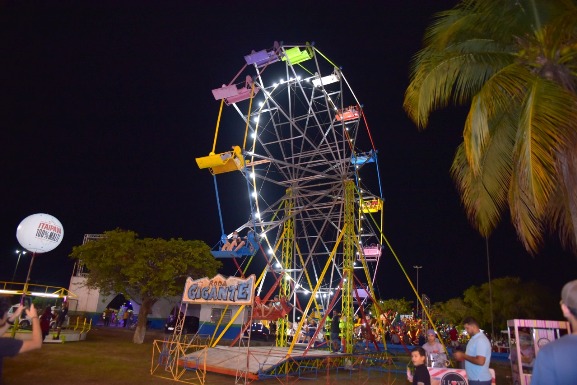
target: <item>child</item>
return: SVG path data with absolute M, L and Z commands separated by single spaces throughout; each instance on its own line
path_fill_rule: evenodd
M 412 385 L 431 385 L 430 375 L 426 366 L 426 354 L 425 350 L 421 347 L 416 347 L 411 353 L 411 360 L 415 367 L 415 371 L 412 377 Z M 409 381 L 411 381 L 410 374 L 408 370 Z

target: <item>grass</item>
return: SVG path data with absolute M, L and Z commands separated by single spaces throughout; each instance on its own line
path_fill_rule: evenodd
M 86 341 L 57 344 L 44 344 L 42 349 L 26 353 L 13 358 L 4 358 L 4 380 L 7 385 L 33 384 L 144 384 L 168 384 L 167 380 L 154 377 L 149 374 L 152 350 L 151 345 L 154 338 L 163 338 L 160 333 L 149 333 L 144 344 L 139 345 L 132 343 L 133 331 L 116 328 L 102 328 L 89 331 Z
M 150 375 L 153 339 L 163 339 L 163 333 L 156 331 L 148 331 L 144 344 L 132 344 L 133 331 L 120 328 L 97 328 L 89 332 L 86 341 L 57 344 L 46 344 L 39 350 L 26 353 L 13 358 L 4 358 L 4 385 L 43 385 L 47 384 L 68 385 L 134 385 L 140 384 L 157 385 L 168 385 L 176 382 Z M 235 384 L 235 378 L 212 373 L 207 373 L 206 385 Z M 330 381 L 321 374 L 317 380 L 307 381 L 308 384 L 325 385 L 329 383 L 345 383 L 351 380 L 348 375 L 337 381 Z M 507 369 L 497 370 L 497 385 L 504 385 L 510 383 L 505 377 Z M 406 378 L 402 375 L 389 377 L 396 384 L 406 384 Z M 256 382 L 263 385 L 280 384 L 276 379 Z M 383 377 L 373 384 L 384 385 Z M 331 371 L 330 380 L 336 380 L 337 377 Z M 374 383 L 370 380 L 367 384 Z

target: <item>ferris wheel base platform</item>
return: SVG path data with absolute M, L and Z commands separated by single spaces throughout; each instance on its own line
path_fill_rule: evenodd
M 206 351 L 206 371 L 225 375 L 236 376 L 245 372 L 247 379 L 253 380 L 276 377 L 291 376 L 302 378 L 315 378 L 322 370 L 343 368 L 348 360 L 354 363 L 359 356 L 354 354 L 334 353 L 324 350 L 306 350 L 306 345 L 301 346 L 296 346 L 289 355 L 289 347 L 277 347 L 273 346 L 267 347 L 236 347 L 220 346 L 203 349 L 185 356 L 180 360 L 178 365 L 190 370 L 196 370 L 204 364 L 200 362 Z M 384 352 L 374 354 L 379 358 Z M 364 353 L 363 358 L 368 357 Z

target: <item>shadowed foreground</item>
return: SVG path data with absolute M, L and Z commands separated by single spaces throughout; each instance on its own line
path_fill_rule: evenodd
M 132 331 L 116 328 L 97 328 L 88 333 L 87 341 L 61 344 L 45 344 L 42 349 L 4 360 L 4 385 L 56 384 L 61 385 L 80 385 L 93 384 L 128 385 L 135 384 L 165 385 L 177 382 L 155 377 L 149 374 L 153 339 L 163 339 L 163 334 L 155 331 L 147 333 L 144 344 L 139 345 L 132 343 Z M 406 376 L 385 373 L 368 379 L 362 372 L 352 372 L 350 378 L 348 372 L 336 373 L 333 369 L 327 378 L 324 373 L 319 373 L 318 379 L 305 381 L 309 385 L 337 383 L 344 381 L 358 380 L 364 384 L 407 384 Z M 235 378 L 208 372 L 205 382 L 210 385 L 235 384 Z M 497 385 L 509 385 L 509 379 L 505 377 L 508 368 L 497 368 Z M 287 380 L 269 379 L 255 382 L 262 385 L 279 384 Z

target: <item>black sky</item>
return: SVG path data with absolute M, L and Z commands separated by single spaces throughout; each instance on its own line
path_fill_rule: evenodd
M 460 295 L 468 286 L 488 281 L 485 241 L 469 226 L 448 171 L 456 146 L 460 143 L 465 110 L 453 108 L 433 114 L 429 129 L 420 133 L 402 110 L 403 93 L 408 83 L 410 57 L 420 48 L 423 31 L 434 13 L 455 5 L 455 0 L 350 1 L 344 2 L 283 1 L 273 2 L 230 1 L 48 2 L 5 2 L 0 11 L 0 102 L 1 145 L 0 280 L 10 280 L 16 261 L 16 227 L 27 215 L 44 212 L 55 216 L 64 224 L 65 239 L 57 249 L 39 256 L 32 271 L 32 282 L 67 286 L 73 263 L 67 257 L 74 245 L 82 244 L 83 235 L 118 228 L 131 229 L 146 237 L 201 239 L 212 245 L 219 239 L 220 227 L 210 173 L 197 168 L 194 159 L 210 152 L 219 104 L 213 98 L 210 90 L 228 82 L 242 66 L 244 54 L 272 46 L 274 40 L 290 43 L 312 42 L 343 70 L 363 106 L 377 146 L 385 200 L 385 234 L 412 279 L 416 275 L 412 265 L 422 265 L 418 286 L 436 302 Z M 522 249 L 507 219 L 489 241 L 493 278 L 512 275 L 543 283 L 557 293 L 564 282 L 577 276 L 577 259 L 551 245 L 542 253 L 532 258 Z M 410 287 L 389 251 L 381 261 L 378 285 L 380 297 L 413 297 Z M 16 276 L 23 280 L 30 259 L 23 257 Z M 246 214 L 228 219 L 230 228 L 246 220 Z

